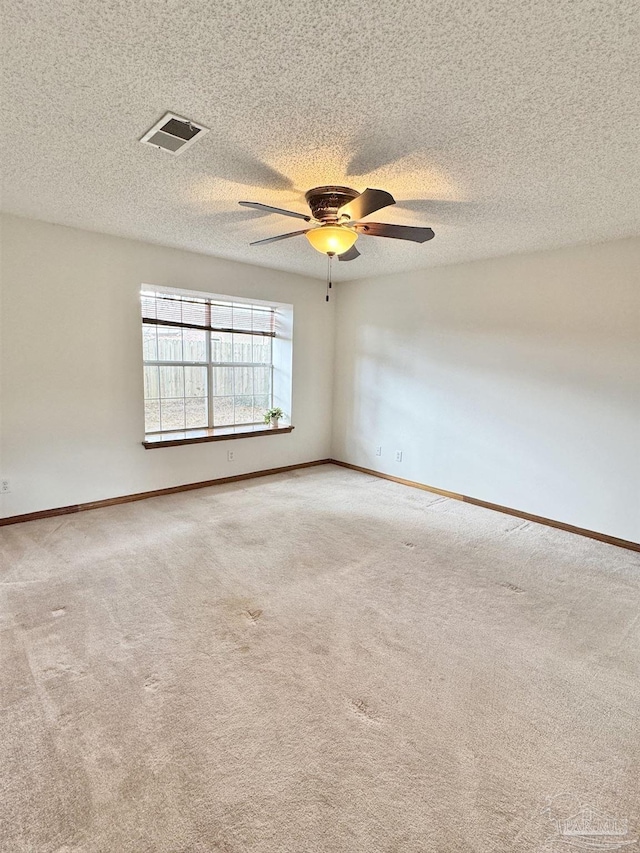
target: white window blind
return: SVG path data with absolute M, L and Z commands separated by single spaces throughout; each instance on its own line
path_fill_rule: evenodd
M 142 317 L 145 324 L 170 326 L 223 332 L 275 336 L 275 309 L 270 307 L 177 296 L 172 294 L 142 292 Z

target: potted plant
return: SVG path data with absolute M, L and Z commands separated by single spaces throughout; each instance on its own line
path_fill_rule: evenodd
M 269 409 L 265 414 L 264 419 L 265 424 L 269 424 L 273 428 L 278 428 L 280 418 L 284 417 L 284 413 L 282 409 L 278 407 Z

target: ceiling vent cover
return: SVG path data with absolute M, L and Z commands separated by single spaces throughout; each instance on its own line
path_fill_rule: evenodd
M 145 133 L 140 142 L 156 147 L 175 155 L 180 154 L 208 132 L 207 128 L 192 121 L 171 113 L 166 113 L 161 120 Z

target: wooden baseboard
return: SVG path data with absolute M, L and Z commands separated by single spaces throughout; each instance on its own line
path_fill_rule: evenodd
M 324 459 L 237 475 L 138 493 L 68 506 L 55 508 L 19 515 L 0 518 L 0 526 L 8 525 L 107 507 L 161 496 L 165 496 L 196 489 L 267 476 L 330 463 L 331 459 Z
M 640 544 L 511 508 L 380 472 L 334 459 L 324 459 L 299 464 L 269 469 L 144 492 L 13 516 L 0 518 L 0 526 L 8 525 L 107 507 L 162 496 L 276 474 L 326 464 L 332 464 L 411 487 L 423 490 L 449 498 L 559 529 L 633 551 L 640 552 Z
M 401 478 L 359 466 L 337 460 L 330 460 L 333 464 L 401 484 L 430 492 L 487 509 L 499 512 L 589 538 L 633 551 L 640 552 L 640 544 L 551 519 L 453 492 L 434 487 L 414 481 Z

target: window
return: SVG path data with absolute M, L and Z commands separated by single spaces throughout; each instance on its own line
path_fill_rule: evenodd
M 274 340 L 276 336 L 276 308 L 272 306 L 218 300 L 214 297 L 200 297 L 178 292 L 161 292 L 144 289 L 141 293 L 144 371 L 145 431 L 148 435 L 169 432 L 262 424 L 265 412 L 274 405 Z

